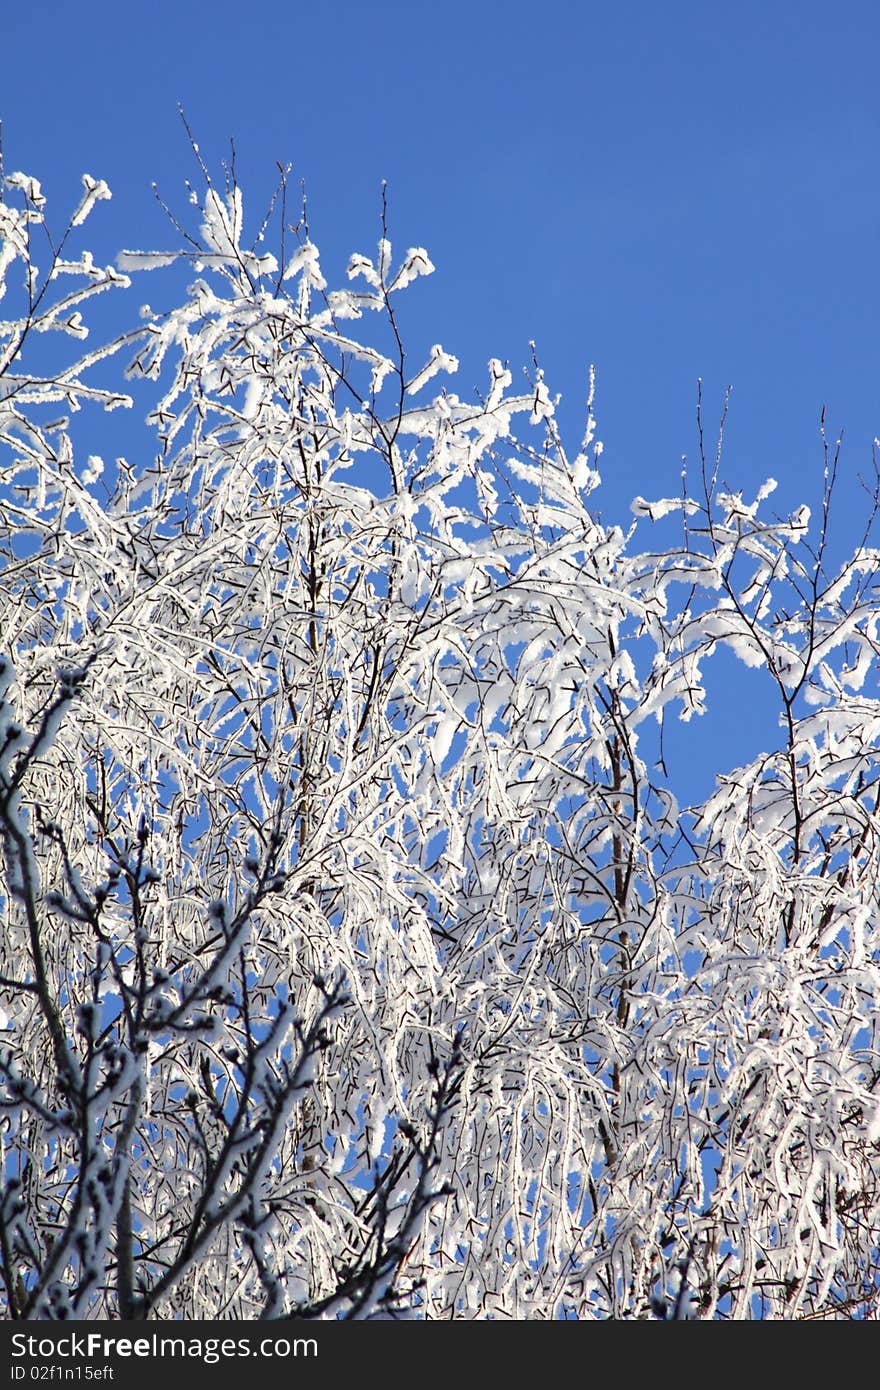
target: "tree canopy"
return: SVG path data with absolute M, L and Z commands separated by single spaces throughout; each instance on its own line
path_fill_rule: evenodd
M 424 248 L 394 254 L 384 220 L 376 253 L 353 255 L 344 288 L 328 289 L 310 234 L 289 221 L 284 177 L 268 217 L 246 232 L 241 189 L 204 172 L 190 220 L 173 218 L 173 251 L 126 251 L 105 267 L 80 247 L 81 226 L 110 189 L 90 176 L 64 234 L 54 241 L 37 180 L 7 175 L 0 210 L 0 662 L 0 826 L 4 855 L 0 949 L 0 1283 L 6 1317 L 804 1318 L 874 1316 L 880 1287 L 880 1054 L 877 1029 L 880 854 L 877 483 L 867 486 L 864 521 L 842 566 L 829 563 L 828 522 L 839 458 L 828 445 L 822 514 L 771 512 L 772 479 L 751 499 L 720 485 L 720 449 L 703 445 L 677 496 L 635 502 L 623 526 L 601 521 L 592 506 L 601 463 L 590 388 L 583 442 L 569 449 L 537 360 L 522 385 L 493 357 L 483 392 L 464 399 L 451 389 L 456 359 L 439 344 L 414 364 L 406 353 L 398 296 L 433 267 Z M 663 722 L 704 713 L 703 665 L 723 647 L 773 681 L 779 740 L 744 767 L 724 768 L 703 804 L 681 807 L 663 757 Z M 154 300 L 125 334 L 91 347 L 85 321 L 95 295 L 125 291 L 148 270 Z M 150 390 L 149 416 L 110 462 L 82 441 L 96 405 L 110 412 Z

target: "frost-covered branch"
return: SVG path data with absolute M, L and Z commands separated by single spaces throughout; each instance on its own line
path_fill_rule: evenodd
M 33 260 L 47 224 L 39 185 L 14 175 L 0 207 L 0 275 L 8 318 L 0 328 L 0 826 L 4 855 L 0 902 L 0 1298 L 9 1317 L 778 1318 L 868 1316 L 880 1280 L 880 1053 L 877 1027 L 880 842 L 879 561 L 870 523 L 834 569 L 838 452 L 829 448 L 817 534 L 805 507 L 773 516 L 771 479 L 751 499 L 720 484 L 724 423 L 710 458 L 698 409 L 699 476 L 670 498 L 635 499 L 627 528 L 600 521 L 593 495 L 601 485 L 591 377 L 582 442 L 570 451 L 535 353 L 520 390 L 508 365 L 491 357 L 484 393 L 457 394 L 454 356 L 436 343 L 422 362 L 406 347 L 406 298 L 434 268 L 422 247 L 395 254 L 385 208 L 376 252 L 355 254 L 344 287 L 329 288 L 308 226 L 287 227 L 284 173 L 277 199 L 250 233 L 236 179 L 197 191 L 191 220 L 173 215 L 169 249 L 124 252 L 120 270 L 98 271 L 76 238 L 105 186 L 93 178 L 41 275 Z M 663 739 L 671 720 L 713 719 L 703 674 L 719 648 L 737 655 L 744 680 L 770 673 L 782 722 L 756 758 L 733 768 L 719 729 L 715 789 L 699 806 L 682 807 Z M 89 441 L 90 409 L 121 402 L 120 353 L 138 392 L 152 393 L 142 448 L 107 463 Z M 114 341 L 77 356 L 94 294 L 150 274 L 155 305 Z

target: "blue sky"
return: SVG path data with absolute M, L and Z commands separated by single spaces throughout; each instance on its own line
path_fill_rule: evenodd
M 483 384 L 490 355 L 525 365 L 533 338 L 550 386 L 564 394 L 563 424 L 579 439 L 589 363 L 598 368 L 597 409 L 606 483 L 597 501 L 606 519 L 626 522 L 630 496 L 676 493 L 682 453 L 695 453 L 695 382 L 701 375 L 707 418 L 717 417 L 726 384 L 733 384 L 724 476 L 748 491 L 770 473 L 780 480 L 779 509 L 816 499 L 821 480 L 820 409 L 827 405 L 831 430 L 845 429 L 847 478 L 837 519 L 841 547 L 863 508 L 854 475 L 870 467 L 871 441 L 880 430 L 880 337 L 876 329 L 880 232 L 880 104 L 876 99 L 880 17 L 876 4 L 738 0 L 737 5 L 450 0 L 430 6 L 395 0 L 313 0 L 312 5 L 155 0 L 145 8 L 46 1 L 36 11 L 19 3 L 4 6 L 0 86 L 6 166 L 39 176 L 59 215 L 76 197 L 82 170 L 107 179 L 115 195 L 90 221 L 90 245 L 108 257 L 122 245 L 167 245 L 171 239 L 150 191 L 151 181 L 178 207 L 193 161 L 176 112 L 180 101 L 209 163 L 225 155 L 234 136 L 240 177 L 253 212 L 271 189 L 278 159 L 308 184 L 311 229 L 330 280 L 339 280 L 349 253 L 376 241 L 381 179 L 388 179 L 392 241 L 428 246 L 438 274 L 408 295 L 404 329 L 461 357 L 460 391 Z M 758 702 L 723 710 L 733 754 L 752 753 L 766 712 Z

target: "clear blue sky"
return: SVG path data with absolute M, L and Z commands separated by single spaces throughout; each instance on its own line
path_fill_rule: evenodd
M 312 231 L 331 279 L 340 278 L 348 253 L 376 241 L 380 180 L 389 182 L 392 240 L 428 246 L 438 274 L 407 296 L 410 330 L 459 354 L 461 391 L 484 382 L 488 356 L 507 358 L 516 371 L 534 338 L 552 390 L 563 391 L 572 439 L 580 433 L 588 363 L 598 364 L 597 410 L 607 483 L 599 502 L 606 519 L 626 521 L 629 497 L 677 492 L 681 454 L 694 452 L 695 380 L 702 375 L 708 416 L 715 418 L 727 383 L 734 386 L 725 476 L 748 489 L 770 474 L 780 479 L 779 508 L 816 497 L 820 481 L 819 412 L 826 403 L 832 429 L 845 428 L 849 473 L 869 468 L 871 439 L 880 432 L 880 337 L 877 327 L 880 226 L 880 12 L 875 1 L 692 3 L 447 0 L 314 0 L 309 4 L 232 5 L 225 0 L 153 0 L 147 7 L 45 0 L 37 9 L 7 0 L 0 29 L 0 99 L 7 167 L 36 174 L 59 211 L 75 198 L 82 170 L 106 178 L 115 193 L 90 222 L 90 244 L 107 255 L 124 245 L 168 244 L 170 237 L 149 192 L 152 179 L 177 202 L 193 162 L 176 113 L 180 101 L 208 160 L 219 159 L 235 136 L 240 177 L 253 207 L 272 187 L 275 160 L 289 161 L 308 187 Z M 745 754 L 755 750 L 748 710 L 731 715 L 730 737 Z M 859 493 L 847 487 L 839 522 L 857 521 Z

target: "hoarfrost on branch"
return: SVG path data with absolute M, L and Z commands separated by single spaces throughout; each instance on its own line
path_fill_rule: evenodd
M 538 363 L 523 386 L 493 357 L 486 396 L 463 400 L 449 385 L 458 362 L 438 344 L 424 363 L 406 359 L 398 293 L 434 268 L 421 247 L 396 260 L 384 224 L 377 254 L 352 258 L 349 287 L 327 291 L 314 244 L 280 221 L 276 256 L 249 247 L 241 190 L 205 188 L 193 228 L 173 251 L 124 253 L 125 272 L 190 279 L 183 297 L 111 343 L 85 348 L 89 299 L 130 280 L 70 246 L 108 186 L 92 177 L 60 243 L 46 237 L 45 200 L 36 179 L 14 173 L 0 203 L 0 541 L 0 830 L 3 853 L 0 956 L 0 1294 L 7 1317 L 872 1317 L 878 1298 L 878 887 L 880 871 L 877 553 L 867 532 L 839 572 L 828 569 L 827 506 L 811 539 L 806 508 L 785 519 L 765 513 L 772 482 L 751 502 L 720 490 L 706 458 L 680 499 L 636 500 L 630 530 L 599 522 L 588 501 L 599 479 L 592 405 L 581 451 L 569 458 Z M 725 766 L 704 805 L 680 809 L 657 740 L 665 720 L 703 714 L 702 668 L 720 646 L 772 677 L 779 705 L 779 741 L 743 768 Z M 124 364 L 137 398 L 153 382 L 148 431 L 111 466 L 69 424 L 82 405 L 130 405 L 117 379 Z M 51 328 L 72 346 L 62 366 L 39 336 Z

